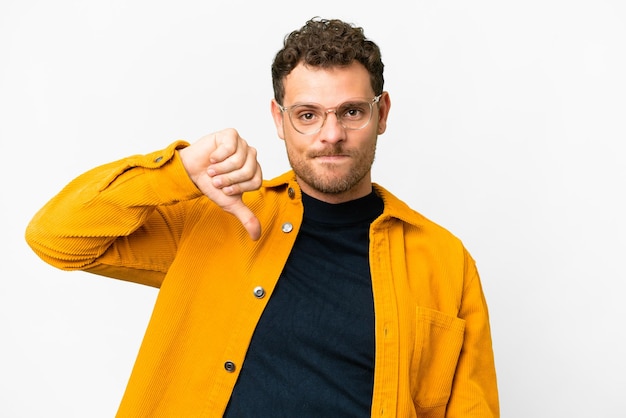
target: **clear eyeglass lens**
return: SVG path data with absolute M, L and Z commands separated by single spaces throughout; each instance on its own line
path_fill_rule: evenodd
M 308 134 L 316 132 L 320 130 L 324 123 L 328 113 L 334 113 L 343 127 L 347 129 L 356 130 L 364 128 L 369 122 L 372 112 L 372 103 L 365 101 L 343 103 L 335 109 L 327 110 L 315 104 L 305 104 L 293 106 L 289 110 L 289 117 L 295 129 L 302 134 Z

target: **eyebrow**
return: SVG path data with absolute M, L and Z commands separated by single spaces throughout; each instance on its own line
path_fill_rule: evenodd
M 369 102 L 368 98 L 360 98 L 356 97 L 358 98 L 350 98 L 335 105 L 336 106 L 327 107 L 330 109 L 341 106 L 347 104 L 361 103 L 365 102 Z M 288 106 L 284 106 L 284 107 L 289 108 L 297 106 L 303 106 L 307 105 L 312 106 L 318 106 L 323 108 L 327 108 L 326 107 L 319 103 L 315 102 L 296 102 Z

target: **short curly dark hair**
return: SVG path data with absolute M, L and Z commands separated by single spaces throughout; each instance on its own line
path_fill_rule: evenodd
M 301 62 L 313 67 L 329 68 L 348 65 L 356 60 L 366 68 L 370 75 L 371 84 L 375 95 L 382 94 L 384 82 L 383 72 L 384 68 L 379 47 L 372 41 L 365 37 L 363 29 L 337 19 L 324 19 L 317 17 L 310 20 L 301 28 L 292 32 L 285 37 L 283 47 L 276 55 L 271 67 L 274 97 L 278 103 L 283 104 L 284 94 L 284 78 Z

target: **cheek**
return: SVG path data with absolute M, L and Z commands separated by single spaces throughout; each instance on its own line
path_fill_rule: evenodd
M 359 137 L 360 148 L 365 149 L 375 148 L 377 143 L 379 127 L 373 125 L 372 128 L 368 130 L 363 132 L 363 136 Z
M 301 140 L 292 132 L 287 129 L 284 133 L 283 139 L 285 143 L 287 150 L 293 154 L 299 154 L 305 152 L 307 148 L 307 144 L 306 141 Z

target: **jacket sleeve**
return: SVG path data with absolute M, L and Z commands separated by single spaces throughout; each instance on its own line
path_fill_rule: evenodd
M 65 270 L 83 270 L 102 275 L 158 287 L 174 257 L 178 240 L 182 230 L 184 205 L 177 204 L 203 195 L 189 178 L 176 151 L 188 145 L 185 141 L 172 143 L 168 148 L 150 154 L 133 156 L 95 168 L 77 177 L 40 209 L 27 226 L 25 237 L 28 244 L 41 259 L 55 267 Z
M 456 370 L 451 396 L 446 411 L 446 418 L 464 418 L 468 417 L 495 418 L 500 416 L 497 384 L 488 309 L 474 260 L 465 250 L 465 278 L 460 310 L 458 316 L 466 321 L 464 340 Z

